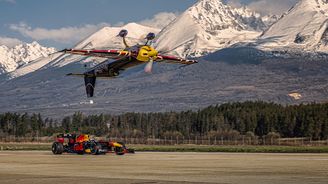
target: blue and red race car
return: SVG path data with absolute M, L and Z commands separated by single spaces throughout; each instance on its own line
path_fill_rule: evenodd
M 105 141 L 97 141 L 92 139 L 91 140 L 89 135 L 85 134 L 78 135 L 74 134 L 58 134 L 56 140 L 52 145 L 52 150 L 53 154 L 71 153 L 82 154 L 91 154 L 96 155 L 110 153 L 115 153 L 118 155 L 122 155 L 126 153 L 135 153 L 134 149 L 128 149 L 123 142 Z

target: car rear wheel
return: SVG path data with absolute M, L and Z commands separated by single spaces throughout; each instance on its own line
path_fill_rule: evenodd
M 97 155 L 101 154 L 101 150 L 102 148 L 101 144 L 97 143 L 96 143 L 92 145 L 91 152 L 93 155 Z
M 63 144 L 58 142 L 54 142 L 52 146 L 52 150 L 53 154 L 62 154 L 64 152 L 64 148 Z

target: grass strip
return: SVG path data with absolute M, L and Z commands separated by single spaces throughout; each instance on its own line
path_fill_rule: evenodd
M 138 151 L 147 151 L 170 152 L 231 152 L 258 153 L 328 153 L 328 146 L 314 146 L 316 147 L 310 146 L 255 146 L 213 146 L 191 145 L 184 145 L 168 146 L 146 145 L 132 145 L 129 147 L 135 148 L 137 152 Z
M 51 144 L 47 143 L 0 143 L 0 151 L 35 151 L 51 150 Z
M 241 152 L 248 153 L 328 153 L 328 146 L 217 146 L 195 145 L 126 145 L 130 148 L 134 148 L 137 151 L 143 152 L 147 151 L 152 152 L 232 152 L 243 153 Z M 0 151 L 33 151 L 31 150 L 47 151 L 47 150 L 51 151 L 51 144 L 49 143 L 0 143 Z

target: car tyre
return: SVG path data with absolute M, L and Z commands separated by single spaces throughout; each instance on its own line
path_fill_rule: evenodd
M 101 144 L 97 143 L 93 145 L 92 149 L 92 153 L 93 155 L 97 155 L 101 154 L 101 150 L 102 148 Z
M 64 148 L 63 144 L 58 142 L 54 142 L 52 146 L 52 150 L 53 154 L 57 154 L 55 155 L 62 154 L 64 152 Z

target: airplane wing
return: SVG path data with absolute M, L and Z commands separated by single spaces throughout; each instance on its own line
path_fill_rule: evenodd
M 89 69 L 85 72 L 82 74 L 75 74 L 71 73 L 66 75 L 73 76 L 86 76 L 93 77 L 91 76 L 100 77 L 105 77 L 109 78 L 118 76 L 119 75 L 121 71 L 123 71 L 128 68 L 141 64 L 143 64 L 143 62 L 138 61 L 134 59 L 130 59 L 130 57 L 129 56 L 125 56 L 123 57 L 118 59 L 114 61 L 110 60 L 107 60 Z
M 163 62 L 167 63 L 180 64 L 190 65 L 192 64 L 199 63 L 195 60 L 190 60 L 184 59 L 177 57 L 173 56 L 159 55 L 157 57 L 157 61 L 155 62 Z
M 134 59 L 131 60 L 129 56 L 124 57 L 114 61 L 105 61 L 101 63 L 90 69 L 82 74 L 78 74 L 70 73 L 66 75 L 71 76 L 77 76 L 84 77 L 85 83 L 86 92 L 88 97 L 93 97 L 96 83 L 96 78 L 100 77 L 101 78 L 113 78 L 119 75 L 121 71 L 134 66 L 141 64 L 144 62 L 140 62 Z
M 87 56 L 100 57 L 114 59 L 116 59 L 122 56 L 126 56 L 130 55 L 130 53 L 129 51 L 117 50 L 88 50 L 70 49 L 65 49 L 59 52 L 62 52 L 75 55 L 80 55 Z
M 130 59 L 130 57 L 126 56 L 123 57 L 114 61 L 105 61 L 97 65 L 86 72 L 87 73 L 93 73 L 98 77 L 115 77 L 119 75 L 121 71 L 123 71 L 128 68 L 141 64 L 143 63 L 134 59 Z

